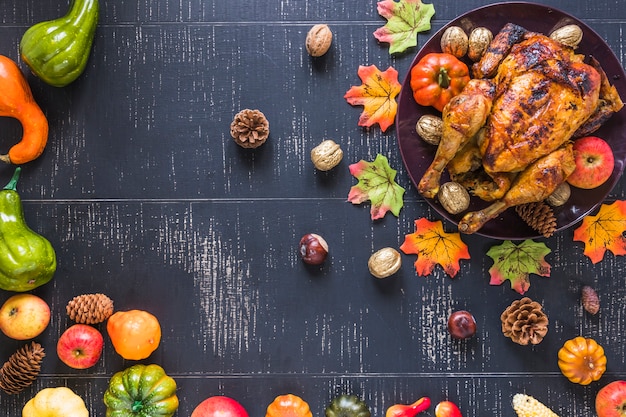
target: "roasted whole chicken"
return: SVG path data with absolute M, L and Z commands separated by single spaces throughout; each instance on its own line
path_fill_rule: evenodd
M 509 23 L 494 38 L 485 54 L 472 68 L 473 76 L 462 92 L 451 100 L 442 110 L 443 134 L 432 162 L 418 184 L 418 191 L 427 198 L 436 197 L 443 172 L 447 169 L 451 179 L 463 185 L 474 195 L 493 204 L 482 210 L 468 213 L 459 222 L 459 231 L 466 233 L 476 232 L 488 221 L 512 206 L 540 201 L 549 196 L 575 169 L 571 140 L 594 132 L 615 112 L 620 110 L 623 104 L 616 89 L 609 82 L 599 63 L 592 58 L 589 63 L 583 62 L 585 57 L 575 53 L 573 49 L 546 36 Z

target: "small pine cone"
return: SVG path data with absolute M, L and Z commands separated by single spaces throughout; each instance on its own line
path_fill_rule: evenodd
M 542 341 L 548 330 L 548 318 L 542 310 L 542 305 L 534 301 L 527 297 L 515 301 L 501 314 L 502 330 L 505 336 L 509 337 L 516 343 L 523 345 L 531 344 L 536 345 Z
M 8 359 L 0 370 L 0 388 L 8 394 L 15 394 L 22 391 L 33 383 L 37 377 L 40 371 L 42 361 L 45 355 L 43 347 L 39 344 L 32 341 L 30 345 L 25 345 L 12 355 Z
M 582 287 L 581 296 L 581 302 L 583 307 L 589 314 L 593 315 L 597 314 L 600 308 L 600 301 L 597 292 L 591 287 L 586 285 Z
M 108 319 L 113 313 L 113 301 L 107 296 L 103 294 L 97 293 L 95 294 L 85 294 L 77 296 L 68 302 L 66 309 L 68 316 L 77 323 L 88 324 L 95 324 L 100 323 Z
M 536 231 L 547 238 L 553 235 L 556 230 L 557 224 L 553 210 L 549 205 L 542 201 L 538 202 L 528 203 L 516 206 L 515 209 L 520 218 Z
M 230 131 L 231 135 L 237 144 L 245 148 L 255 148 L 261 146 L 267 139 L 269 135 L 269 123 L 264 114 L 258 110 L 245 109 L 236 114 L 230 126 Z

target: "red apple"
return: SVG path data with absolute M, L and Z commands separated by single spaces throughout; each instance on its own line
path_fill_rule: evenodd
M 617 380 L 601 388 L 596 397 L 595 406 L 598 417 L 626 417 L 626 381 L 622 380 Z
M 611 148 L 608 143 L 599 137 L 592 136 L 588 136 L 575 140 L 573 148 L 576 167 L 572 174 L 568 177 L 567 182 L 573 186 L 584 189 L 590 189 L 598 187 L 608 180 L 614 169 L 614 156 Z
M 49 323 L 51 314 L 49 306 L 44 300 L 37 296 L 30 294 L 17 294 L 7 299 L 0 309 L 0 330 L 8 337 L 18 340 L 24 340 L 31 339 L 42 333 Z
M 102 353 L 104 341 L 101 332 L 94 327 L 84 324 L 75 324 L 68 328 L 60 337 L 57 344 L 57 354 L 60 360 L 70 367 L 77 369 L 86 369 L 95 365 L 98 361 Z
M 435 417 L 462 417 L 461 412 L 457 406 L 457 405 L 450 401 L 441 401 L 435 408 Z
M 240 403 L 233 399 L 225 396 L 212 396 L 202 401 L 192 412 L 191 417 L 248 417 L 248 413 Z

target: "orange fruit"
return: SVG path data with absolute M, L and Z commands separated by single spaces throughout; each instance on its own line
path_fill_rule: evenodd
M 149 312 L 141 310 L 131 310 L 127 311 L 119 311 L 113 314 L 107 321 L 107 331 L 116 352 L 125 359 L 134 360 L 139 360 L 147 358 L 158 348 L 161 337 L 161 328 L 158 319 Z

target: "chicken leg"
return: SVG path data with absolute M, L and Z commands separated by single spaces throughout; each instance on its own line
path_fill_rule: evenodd
M 442 173 L 448 163 L 463 146 L 467 142 L 476 134 L 485 123 L 490 111 L 495 89 L 491 81 L 487 80 L 470 80 L 461 93 L 453 98 L 444 108 L 442 113 L 443 125 L 443 133 L 434 158 L 418 185 L 418 190 L 425 198 L 434 198 L 438 192 Z
M 468 213 L 460 220 L 458 227 L 460 232 L 470 234 L 476 232 L 487 222 L 510 207 L 522 204 L 541 201 L 548 197 L 573 171 L 575 166 L 572 144 L 568 143 L 555 151 L 539 159 L 530 165 L 516 177 L 511 187 L 504 197 L 482 210 Z

